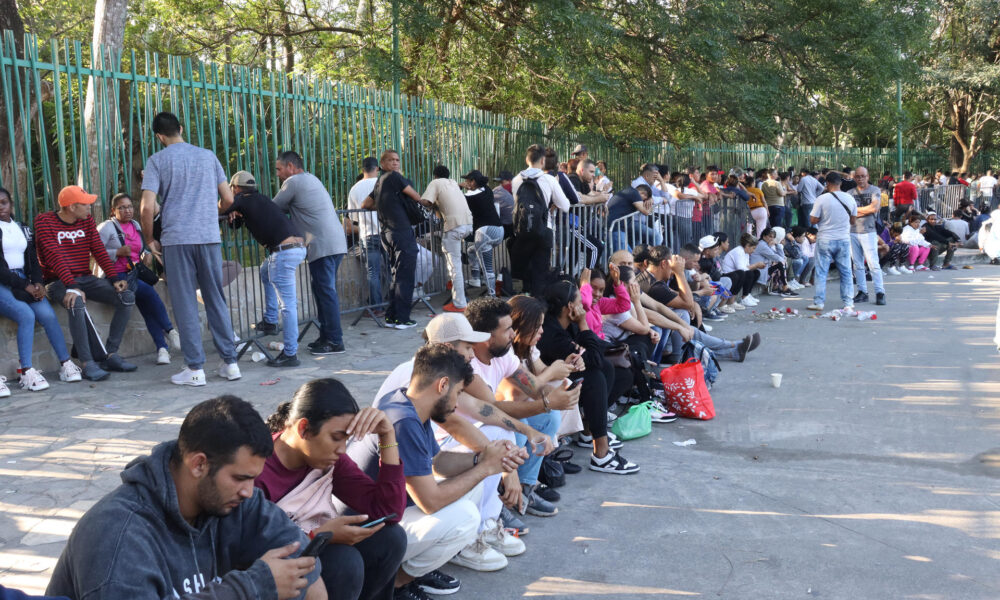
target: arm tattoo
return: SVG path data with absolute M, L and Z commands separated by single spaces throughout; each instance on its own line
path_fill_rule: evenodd
M 510 418 L 503 418 L 502 422 L 509 430 L 514 431 L 518 431 L 518 428 Z
M 534 399 L 540 398 L 540 390 L 538 389 L 534 378 L 530 372 L 522 366 L 517 369 L 509 378 L 515 386 L 519 390 L 527 396 Z
M 480 416 L 487 417 L 491 416 L 494 412 L 494 408 L 490 405 L 484 403 L 481 408 L 479 412 Z

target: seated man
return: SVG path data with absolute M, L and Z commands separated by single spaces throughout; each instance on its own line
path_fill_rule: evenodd
M 135 302 L 134 293 L 127 289 L 127 283 L 110 259 L 96 228 L 90 207 L 97 199 L 97 195 L 87 194 L 80 186 L 67 186 L 58 195 L 59 211 L 40 213 L 35 219 L 35 243 L 49 299 L 64 306 L 68 312 L 68 324 L 76 353 L 83 365 L 82 376 L 91 381 L 101 381 L 109 376 L 108 371 L 131 372 L 138 368 L 117 354 Z M 89 318 L 85 310 L 88 298 L 93 301 L 114 306 L 114 311 L 105 348 L 100 348 L 100 338 L 91 337 Z M 98 278 L 91 273 L 90 266 L 91 255 L 109 279 Z M 101 359 L 100 366 L 95 361 L 95 356 Z
M 710 275 L 702 272 L 700 263 L 701 251 L 696 245 L 690 243 L 683 246 L 679 254 L 684 262 L 684 272 L 695 300 L 703 311 L 704 319 L 712 321 L 722 321 L 726 315 L 720 311 L 721 296 L 715 294 L 715 289 L 712 285 Z
M 260 278 L 264 290 L 265 308 L 263 318 L 255 327 L 258 334 L 272 334 L 277 332 L 278 311 L 280 305 L 283 334 L 283 351 L 266 363 L 274 367 L 294 367 L 300 364 L 297 354 L 299 336 L 296 282 L 298 266 L 305 260 L 307 252 L 304 237 L 284 214 L 281 209 L 266 196 L 258 192 L 255 178 L 248 171 L 238 171 L 231 179 L 230 185 L 234 195 L 233 202 L 227 205 L 224 198 L 220 204 L 220 214 L 229 215 L 230 226 L 235 228 L 245 224 L 256 241 L 268 251 L 268 258 L 260 265 Z
M 454 412 L 459 394 L 473 381 L 473 372 L 466 359 L 453 349 L 442 344 L 423 346 L 415 356 L 408 386 L 394 390 L 377 400 L 374 406 L 383 411 L 393 424 L 406 479 L 408 502 L 400 523 L 407 535 L 407 551 L 396 579 L 395 598 L 417 600 L 426 599 L 425 592 L 449 594 L 459 590 L 460 581 L 436 570 L 458 554 L 468 554 L 461 564 L 483 571 L 495 571 L 507 566 L 507 557 L 488 546 L 484 548 L 474 544 L 480 524 L 479 500 L 486 491 L 484 481 L 495 475 L 512 470 L 522 462 L 520 449 L 504 439 L 487 443 L 475 454 L 441 451 L 430 422 L 443 423 Z M 370 476 L 377 474 L 379 455 L 372 435 L 348 448 L 349 456 Z
M 310 540 L 277 506 L 267 501 L 253 485 L 273 449 L 270 431 L 252 405 L 234 396 L 223 396 L 199 403 L 186 416 L 176 440 L 160 443 L 150 455 L 134 459 L 121 474 L 124 483 L 87 511 L 76 526 L 54 570 L 46 594 L 67 596 L 73 600 L 120 600 L 128 598 L 180 598 L 193 600 L 211 598 L 301 598 L 323 600 L 327 597 L 317 559 L 297 556 Z
M 936 213 L 932 212 L 927 212 L 924 237 L 933 247 L 936 250 L 934 260 L 939 255 L 944 254 L 944 260 L 941 268 L 949 270 L 956 269 L 951 263 L 955 251 L 961 244 L 964 241 L 952 231 L 941 224 Z M 931 259 L 930 264 L 932 270 L 940 270 Z

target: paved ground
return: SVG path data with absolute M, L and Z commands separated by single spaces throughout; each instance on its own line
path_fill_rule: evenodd
M 976 265 L 975 270 L 918 274 L 888 280 L 889 301 L 876 322 L 833 321 L 804 318 L 760 322 L 748 311 L 732 316 L 715 331 L 734 338 L 758 329 L 765 341 L 745 364 L 726 363 L 713 394 L 719 417 L 709 422 L 684 421 L 655 427 L 652 437 L 626 444 L 627 456 L 643 466 L 640 474 L 624 478 L 586 472 L 569 478 L 556 518 L 529 520 L 528 551 L 500 575 L 452 569 L 464 582 L 463 598 L 570 597 L 872 598 L 973 599 L 1000 598 L 1000 362 L 991 342 L 1000 282 L 1000 268 Z M 147 357 L 138 373 L 93 386 L 54 384 L 48 393 L 18 393 L 0 404 L 0 584 L 42 590 L 68 533 L 82 512 L 118 482 L 118 471 L 133 456 L 174 435 L 186 410 L 199 401 L 225 391 L 251 399 L 265 416 L 303 381 L 321 375 L 341 376 L 361 401 L 368 403 L 387 371 L 410 355 L 419 343 L 416 331 L 384 331 L 365 321 L 348 331 L 348 355 L 313 360 L 299 370 L 279 372 L 246 362 L 242 381 L 227 384 L 217 379 L 200 390 L 176 389 L 164 382 L 174 367 L 155 367 Z M 803 308 L 809 298 L 790 300 L 765 299 L 758 310 L 776 305 Z M 769 387 L 770 372 L 784 373 L 781 389 Z M 672 444 L 689 438 L 698 443 L 686 448 Z

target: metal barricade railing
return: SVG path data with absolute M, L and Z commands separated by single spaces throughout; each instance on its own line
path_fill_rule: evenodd
M 556 211 L 553 215 L 553 250 L 550 266 L 562 273 L 575 278 L 583 268 L 591 268 L 604 262 L 610 254 L 610 250 L 607 246 L 607 211 L 605 205 L 585 205 L 579 204 L 571 206 L 569 212 Z
M 694 234 L 694 224 L 693 217 L 696 201 L 687 199 L 676 200 L 673 206 L 674 224 L 674 234 L 671 241 L 671 248 L 673 252 L 679 252 L 680 248 L 686 243 L 692 241 Z
M 383 250 L 379 234 L 381 229 L 375 211 L 353 209 L 337 211 L 344 227 L 348 242 L 348 252 L 341 264 L 338 273 L 337 290 L 342 314 L 359 312 L 353 324 L 368 315 L 381 325 L 377 317 L 377 310 L 385 306 L 387 302 L 386 292 L 389 288 L 389 279 L 388 258 Z
M 943 218 L 950 218 L 954 210 L 960 207 L 963 201 L 970 199 L 970 190 L 968 186 L 960 185 L 941 185 L 919 188 L 915 210 L 923 214 L 933 211 Z

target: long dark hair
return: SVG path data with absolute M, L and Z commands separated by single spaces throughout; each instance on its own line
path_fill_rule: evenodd
M 548 286 L 545 291 L 544 296 L 548 314 L 554 317 L 558 317 L 563 308 L 569 305 L 572 301 L 579 293 L 579 289 L 572 282 L 566 281 L 557 281 Z
M 517 295 L 508 301 L 512 310 L 511 315 L 513 328 L 515 332 L 513 347 L 515 354 L 522 360 L 530 358 L 530 343 L 537 329 L 543 325 L 546 307 L 544 303 L 538 299 L 523 295 Z
M 324 422 L 331 418 L 347 414 L 355 414 L 359 412 L 358 404 L 342 382 L 332 378 L 323 378 L 310 381 L 298 388 L 291 401 L 281 403 L 267 420 L 267 424 L 272 433 L 281 432 L 290 424 L 304 418 L 308 421 L 307 433 L 314 435 L 320 430 Z

